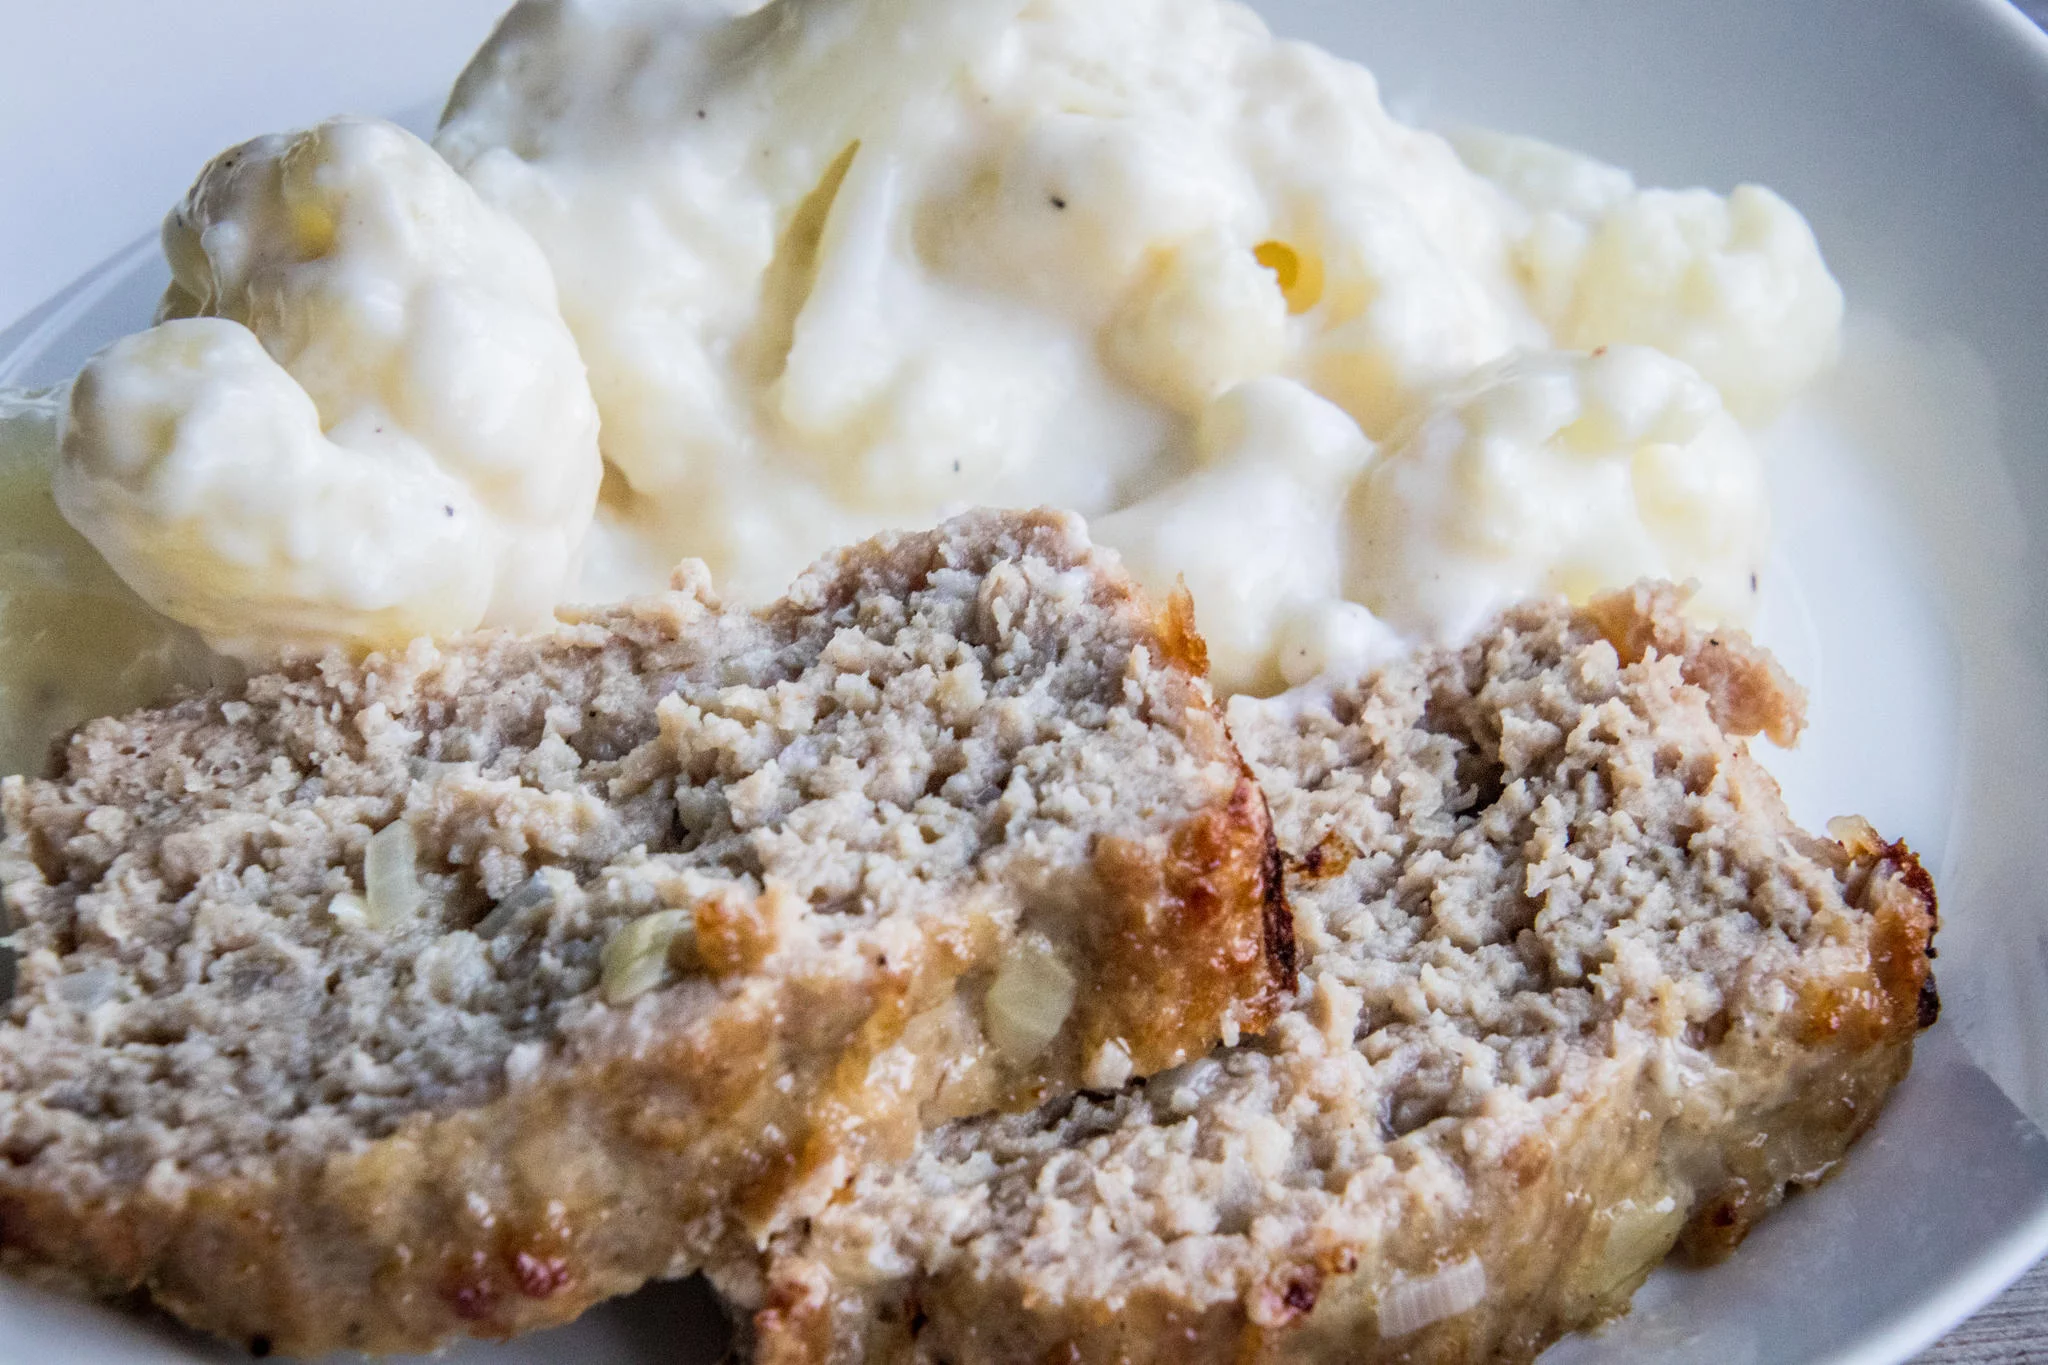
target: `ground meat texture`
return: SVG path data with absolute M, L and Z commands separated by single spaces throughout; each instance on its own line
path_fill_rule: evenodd
M 838 552 L 760 613 L 722 609 L 690 571 L 670 593 L 582 615 L 541 636 L 489 634 L 357 662 L 330 656 L 79 731 L 51 778 L 5 783 L 4 881 L 19 975 L 0 1030 L 0 1257 L 10 1269 L 111 1294 L 141 1289 L 189 1323 L 282 1352 L 423 1350 L 458 1334 L 503 1335 L 565 1320 L 595 1300 L 748 1248 L 821 1205 L 861 1164 L 905 1154 L 922 1126 L 1169 1068 L 1269 1023 L 1295 981 L 1266 808 L 1207 691 L 1186 602 L 1150 604 L 1063 514 L 981 514 Z
M 1613 1316 L 1675 1244 L 1700 1260 L 1725 1255 L 1789 1187 L 1821 1181 L 1873 1120 L 1930 1015 L 1934 890 L 1912 855 L 1857 820 L 1835 821 L 1831 840 L 1802 833 L 1739 734 L 1796 735 L 1803 699 L 1772 661 L 1738 634 L 1705 634 L 1684 622 L 1672 589 L 1644 588 L 1576 610 L 1540 604 L 1514 610 L 1467 648 L 1426 654 L 1330 695 L 1233 705 L 1233 729 L 1270 799 L 1303 957 L 1300 993 L 1268 1035 L 1120 1089 L 937 1128 L 908 1160 L 861 1174 L 847 1199 L 777 1238 L 768 1259 L 727 1262 L 714 1277 L 744 1317 L 758 1361 L 1526 1362 L 1562 1333 Z

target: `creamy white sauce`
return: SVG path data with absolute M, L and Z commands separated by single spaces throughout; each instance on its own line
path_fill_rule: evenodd
M 1326 638 L 1345 627 L 1323 610 L 1343 597 L 1347 490 L 1372 458 L 1372 445 L 1343 411 L 1290 380 L 1270 378 L 1245 382 L 1208 406 L 1195 441 L 1196 467 L 1152 496 L 1092 523 L 1095 537 L 1121 549 L 1132 572 L 1153 592 L 1163 595 L 1183 582 L 1194 598 L 1216 685 L 1223 690 L 1272 692 L 1287 684 L 1279 641 L 1294 638 L 1296 652 L 1342 652 Z
M 242 653 L 532 620 L 557 598 L 608 599 L 660 585 L 683 556 L 705 559 L 728 596 L 762 601 L 826 547 L 977 504 L 1073 507 L 1157 590 L 1187 582 L 1223 689 L 1267 692 L 1364 665 L 1421 639 L 1456 640 L 1495 607 L 1536 592 L 1578 597 L 1649 574 L 1697 579 L 1703 617 L 1744 620 L 1767 533 L 1761 478 L 1745 426 L 1773 414 L 1833 360 L 1842 299 L 1802 218 L 1770 191 L 1639 190 L 1625 172 L 1530 140 L 1475 132 L 1453 143 L 1390 118 L 1368 71 L 1302 44 L 1274 40 L 1247 8 L 1206 0 L 780 0 L 745 15 L 705 0 L 528 0 L 514 8 L 456 85 L 433 155 L 395 130 L 352 122 L 244 148 L 262 173 L 211 168 L 165 233 L 178 280 L 166 312 L 226 319 L 167 323 L 102 355 L 80 383 L 60 480 L 67 512 L 150 603 Z M 356 233 L 352 203 L 404 231 Z

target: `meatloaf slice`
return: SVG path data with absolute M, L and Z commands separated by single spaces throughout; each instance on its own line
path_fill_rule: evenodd
M 768 1263 L 726 1264 L 715 1277 L 750 1316 L 759 1362 L 1525 1362 L 1562 1333 L 1615 1315 L 1675 1243 L 1708 1260 L 1727 1252 L 1786 1189 L 1825 1178 L 1908 1067 L 1914 1034 L 1932 1017 L 1933 890 L 1911 853 L 1850 820 L 1819 840 L 1792 825 L 1775 785 L 1730 731 L 1796 734 L 1802 698 L 1770 660 L 1739 636 L 1688 629 L 1669 590 L 1643 590 L 1573 610 L 1524 606 L 1467 649 L 1422 657 L 1323 699 L 1233 705 L 1233 727 L 1271 801 L 1304 959 L 1299 998 L 1269 1034 L 1140 1083 L 934 1130 L 908 1162 L 862 1174 L 847 1199 L 778 1238 Z
M 982 514 L 837 553 L 762 612 L 723 610 L 695 583 L 527 637 L 496 633 L 354 663 L 335 656 L 79 731 L 53 780 L 7 782 L 4 875 L 20 978 L 0 1029 L 0 1261 L 105 1293 L 141 1289 L 185 1321 L 255 1346 L 292 1352 L 425 1349 L 461 1332 L 493 1337 L 566 1320 L 591 1302 L 755 1241 L 822 1202 L 863 1161 L 906 1152 L 921 1125 L 1172 1067 L 1270 1021 L 1293 984 L 1291 941 L 1264 804 L 1206 689 L 1184 599 L 1161 613 L 1062 514 Z

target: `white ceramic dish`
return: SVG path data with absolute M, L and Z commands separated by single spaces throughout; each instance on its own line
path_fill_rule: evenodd
M 1814 689 L 1814 725 L 1798 752 L 1771 757 L 1802 820 L 1855 809 L 1924 851 L 1944 893 L 1940 982 L 1947 1011 L 1878 1127 L 1835 1182 L 1789 1203 L 1723 1268 L 1659 1273 L 1623 1324 L 1558 1346 L 1546 1362 L 1892 1362 L 1905 1359 L 2007 1284 L 2048 1245 L 2048 952 L 2048 894 L 2033 866 L 2048 835 L 2048 628 L 2048 559 L 2048 254 L 2038 248 L 2048 181 L 2048 40 L 2000 0 L 1874 6 L 1855 0 L 1670 0 L 1267 0 L 1275 27 L 1368 62 L 1397 110 L 1430 123 L 1480 122 L 1546 136 L 1629 165 L 1644 183 L 1770 183 L 1807 211 L 1852 302 L 1848 342 L 1838 377 L 1770 432 L 1780 547 L 1761 633 Z M 487 28 L 500 0 L 278 7 L 248 0 L 159 7 L 144 0 L 95 0 L 10 13 L 9 74 L 0 87 L 0 322 L 0 386 L 60 381 L 102 342 L 142 324 L 162 280 L 152 225 L 207 156 L 235 139 L 345 110 L 431 119 L 434 99 Z M 625 1362 L 717 1359 L 725 1334 L 701 1290 L 668 1285 L 541 1338 L 454 1350 L 448 1360 Z M 156 1324 L 0 1283 L 0 1364 L 235 1359 L 236 1353 Z

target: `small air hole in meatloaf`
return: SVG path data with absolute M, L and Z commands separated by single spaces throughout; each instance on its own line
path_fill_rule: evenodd
M 1853 818 L 1832 823 L 1833 840 L 1803 834 L 1737 734 L 1796 735 L 1802 696 L 1746 638 L 1689 629 L 1671 589 L 1638 589 L 1575 612 L 1558 605 L 1517 608 L 1468 648 L 1422 656 L 1331 695 L 1232 705 L 1233 729 L 1270 799 L 1303 954 L 1299 997 L 1268 1035 L 1122 1089 L 934 1129 L 909 1161 L 863 1173 L 846 1199 L 776 1240 L 768 1262 L 728 1262 L 713 1278 L 750 1316 L 757 1358 L 779 1362 L 1526 1362 L 1562 1333 L 1613 1316 L 1675 1244 L 1707 1261 L 1727 1253 L 1786 1190 L 1825 1178 L 1909 1066 L 1913 1036 L 1932 1016 L 1933 889 L 1913 856 Z
M 139 1287 L 191 1324 L 283 1352 L 424 1349 L 462 1332 L 496 1336 L 564 1320 L 595 1300 L 757 1239 L 821 1203 L 860 1161 L 905 1153 L 921 1125 L 1151 1073 L 1266 1025 L 1293 984 L 1291 942 L 1264 805 L 1207 691 L 1184 597 L 1160 611 L 1061 514 L 980 514 L 838 552 L 762 612 L 723 610 L 685 573 L 674 592 L 579 616 L 546 635 L 487 634 L 356 663 L 334 656 L 81 730 L 49 780 L 6 782 L 4 874 L 20 981 L 0 1027 L 0 1258 L 10 1268 L 112 1294 Z

